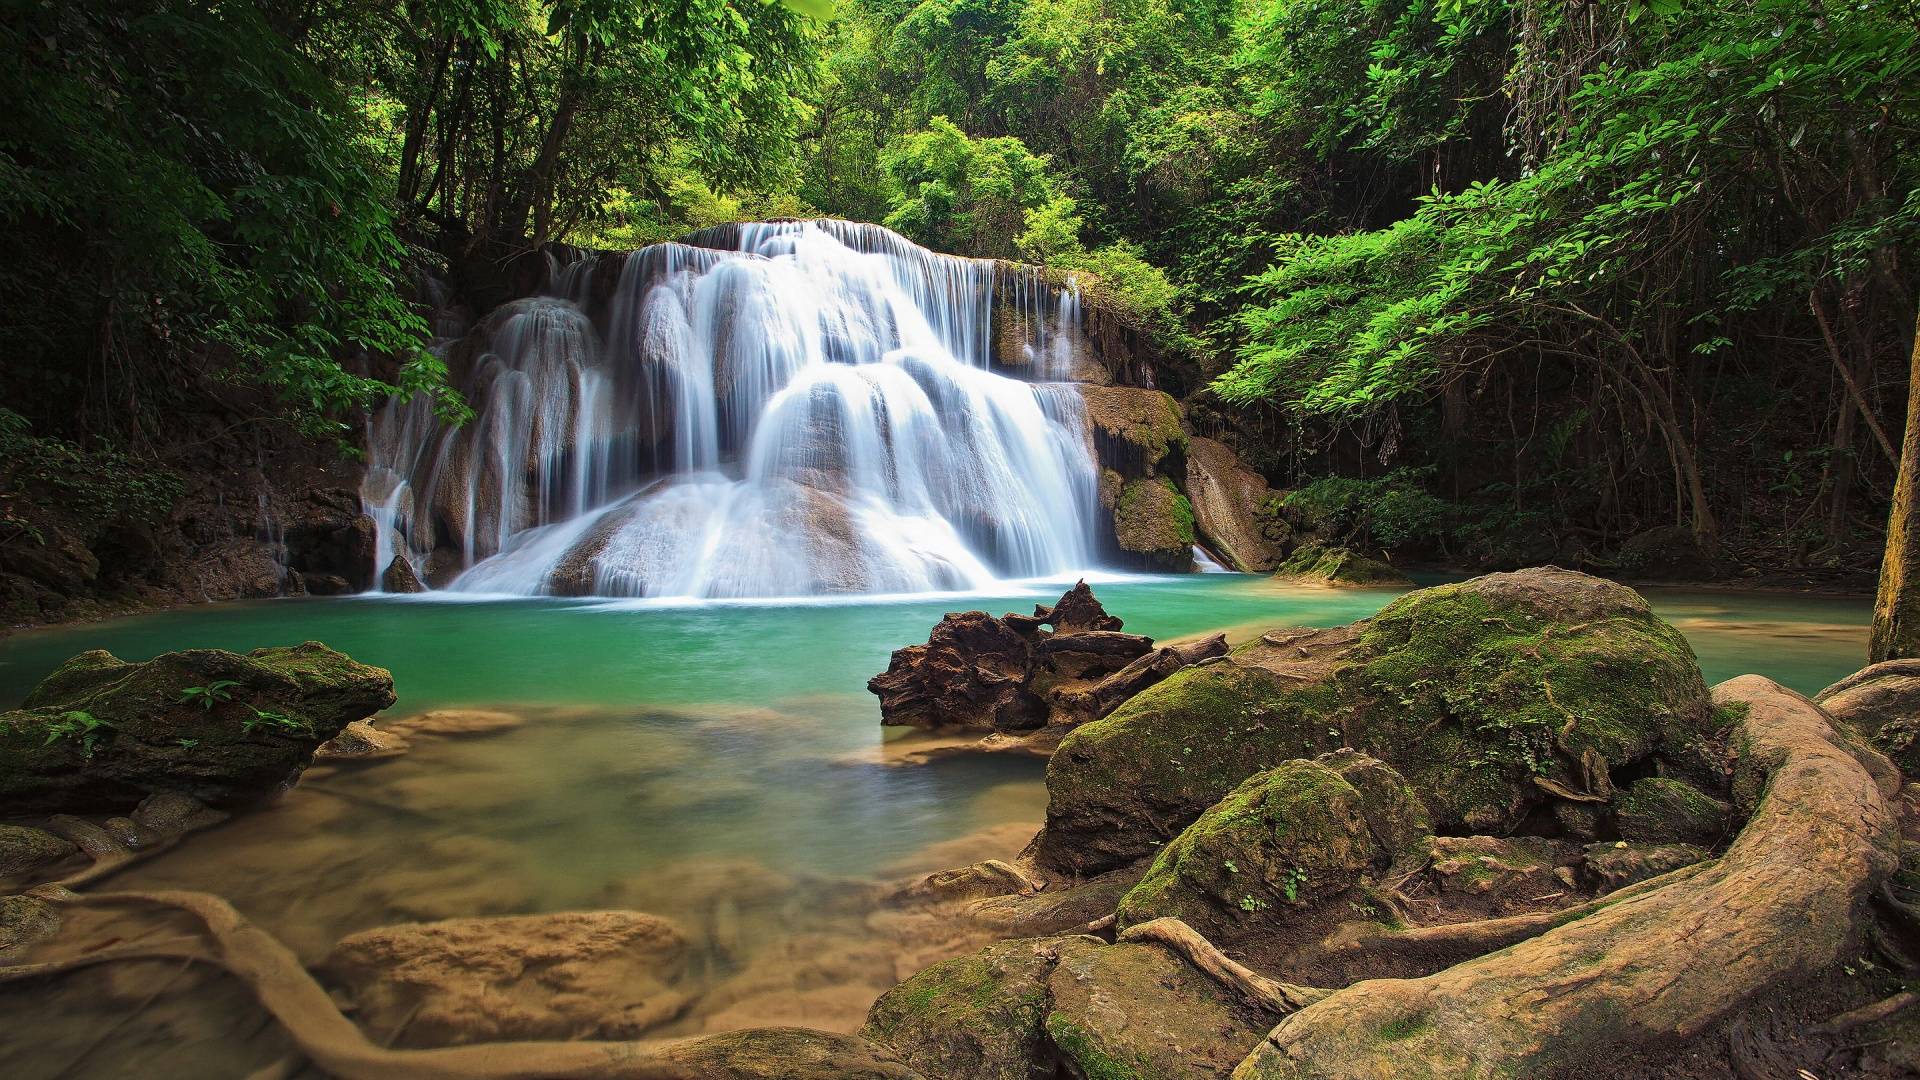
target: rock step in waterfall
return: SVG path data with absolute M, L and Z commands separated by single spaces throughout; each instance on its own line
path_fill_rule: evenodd
M 978 590 L 1004 579 L 1060 578 L 1109 562 L 1188 570 L 1193 528 L 1114 528 L 1127 508 L 1185 499 L 1152 473 L 1173 442 L 1185 443 L 1173 399 L 1151 388 L 1101 387 L 1103 395 L 1147 395 L 1159 402 L 1122 411 L 1172 415 L 1171 433 L 1146 429 L 1160 453 L 1145 458 L 1089 417 L 1082 386 L 1113 382 L 1086 333 L 1077 287 L 1032 267 L 931 253 L 878 226 L 828 220 L 728 225 L 624 255 L 577 258 L 554 267 L 549 292 L 502 305 L 467 336 L 439 347 L 476 414 L 460 428 L 441 423 L 425 398 L 391 401 L 373 418 L 363 500 L 377 527 L 381 581 L 411 586 L 418 575 L 439 588 L 480 593 L 714 598 Z M 1144 501 L 1133 495 L 1145 481 L 1167 486 L 1168 496 Z

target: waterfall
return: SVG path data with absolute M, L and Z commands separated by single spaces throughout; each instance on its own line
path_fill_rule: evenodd
M 877 225 L 810 221 L 727 225 L 619 257 L 588 258 L 557 269 L 555 293 L 504 305 L 468 337 L 435 345 L 475 407 L 475 419 L 457 429 L 439 421 L 425 397 L 390 401 L 372 418 L 363 504 L 376 521 L 380 566 L 400 555 L 447 590 L 490 593 L 715 598 L 983 589 L 1004 578 L 1058 577 L 1091 567 L 1097 558 L 1097 478 L 1079 393 L 1065 381 L 1084 360 L 1077 290 L 1027 267 L 934 254 Z

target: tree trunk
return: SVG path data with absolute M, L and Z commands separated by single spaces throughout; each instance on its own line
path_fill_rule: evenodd
M 1904 439 L 1893 494 L 1868 656 L 1872 662 L 1920 656 L 1920 545 L 1913 536 L 1914 517 L 1920 509 L 1920 319 L 1916 322 L 1916 338 L 1910 364 Z

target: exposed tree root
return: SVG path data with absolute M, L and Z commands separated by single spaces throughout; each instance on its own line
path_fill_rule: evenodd
M 225 901 L 209 894 L 181 891 L 124 892 L 84 895 L 61 890 L 43 890 L 41 895 L 51 902 L 88 907 L 120 905 L 159 907 L 191 914 L 202 922 L 213 947 L 210 953 L 190 953 L 152 945 L 103 950 L 60 961 L 0 968 L 0 981 L 40 976 L 111 961 L 162 956 L 201 959 L 217 965 L 241 980 L 293 1039 L 300 1052 L 324 1073 L 346 1080 L 694 1080 L 698 1073 L 659 1057 L 660 1044 L 633 1042 L 516 1042 L 400 1051 L 376 1045 L 336 1007 L 327 993 L 285 945 L 245 919 Z
M 1160 918 L 1128 927 L 1117 936 L 1117 943 L 1149 941 L 1168 946 L 1203 972 L 1254 1005 L 1280 1016 L 1290 1015 L 1330 995 L 1333 991 L 1278 982 L 1255 972 L 1227 956 L 1185 922 L 1175 918 Z
M 1810 1029 L 1812 1034 L 1829 1035 L 1841 1034 L 1856 1028 L 1887 1019 L 1920 1001 L 1920 992 L 1905 990 L 1869 1005 L 1840 1014 Z
M 1300 1078 L 1370 1080 L 1399 1075 L 1539 1075 L 1578 1069 L 1608 1047 L 1696 1034 L 1756 993 L 1796 974 L 1829 966 L 1850 948 L 1867 903 L 1896 864 L 1897 835 L 1891 813 L 1873 778 L 1833 732 L 1825 715 L 1803 697 L 1758 676 L 1744 676 L 1715 688 L 1717 702 L 1748 706 L 1734 740 L 1740 751 L 1735 789 L 1756 806 L 1746 826 L 1722 858 L 1602 899 L 1595 911 L 1553 913 L 1558 924 L 1533 937 L 1419 979 L 1365 981 L 1338 991 L 1282 1020 L 1235 1072 L 1237 1080 Z M 1485 927 L 1451 932 L 1499 939 Z

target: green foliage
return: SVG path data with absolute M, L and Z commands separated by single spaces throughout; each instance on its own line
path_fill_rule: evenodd
M 184 689 L 176 700 L 181 704 L 198 704 L 205 710 L 212 710 L 216 705 L 232 700 L 231 688 L 240 684 L 233 680 L 218 680 L 205 686 L 191 686 Z
M 1286 495 L 1281 501 L 1281 509 L 1301 531 L 1322 537 L 1334 544 L 1380 550 L 1436 541 L 1446 534 L 1458 509 L 1431 494 L 1421 484 L 1428 477 L 1425 470 L 1400 469 L 1377 478 L 1365 479 L 1337 476 L 1324 476 Z
M 62 739 L 69 739 L 78 743 L 85 758 L 92 759 L 102 740 L 112 734 L 112 725 L 83 710 L 68 710 L 46 724 L 46 735 L 43 745 L 50 745 Z
M 286 714 L 271 710 L 263 710 L 249 706 L 249 715 L 242 719 L 242 731 L 249 734 L 264 726 L 283 731 L 303 732 L 311 730 L 308 723 Z
M 101 395 L 115 410 L 138 409 L 143 390 L 170 383 L 151 374 L 170 365 L 266 390 L 310 433 L 343 432 L 340 412 L 369 404 L 395 389 L 435 391 L 444 372 L 420 347 L 425 326 L 395 290 L 405 253 L 360 147 L 342 94 L 251 6 L 120 0 L 83 5 L 7 0 L 0 40 L 11 60 L 0 77 L 7 121 L 0 129 L 0 220 L 5 222 L 0 278 L 16 349 L 10 383 L 34 397 Z M 356 350 L 399 358 L 397 385 L 349 372 L 336 358 Z
M 973 139 L 945 116 L 934 116 L 925 130 L 899 137 L 880 159 L 888 180 L 891 209 L 883 223 L 909 237 L 937 249 L 974 256 L 1006 258 L 1016 254 L 1016 240 L 1030 239 L 1037 244 L 1076 243 L 1072 200 L 1061 200 L 1045 156 L 1035 156 L 1015 137 Z
M 147 465 L 105 446 L 88 450 L 68 441 L 32 435 L 26 419 L 0 406 L 0 526 L 10 525 L 39 543 L 45 540 L 27 515 L 29 505 L 38 500 L 51 500 L 74 523 L 87 530 L 118 520 L 148 525 L 164 517 L 179 497 L 183 484 L 177 473 Z

